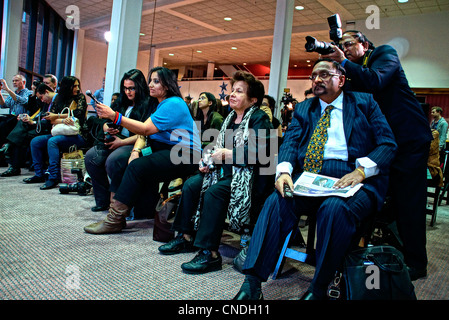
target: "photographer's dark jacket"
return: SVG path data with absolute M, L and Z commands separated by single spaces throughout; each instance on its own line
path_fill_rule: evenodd
M 423 144 L 433 140 L 429 127 L 428 121 L 421 106 L 415 97 L 409 85 L 395 49 L 388 45 L 383 45 L 367 52 L 364 57 L 365 66 L 347 60 L 344 65 L 347 79 L 344 90 L 348 90 L 372 93 L 380 108 L 385 115 L 399 146 L 412 142 L 419 144 Z

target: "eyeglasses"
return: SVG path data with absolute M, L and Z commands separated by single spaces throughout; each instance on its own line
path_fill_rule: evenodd
M 357 42 L 349 41 L 348 42 L 342 43 L 342 46 L 347 49 L 348 48 L 349 48 L 355 45 L 356 43 Z
M 324 81 L 328 80 L 332 77 L 335 76 L 339 76 L 339 74 L 335 73 L 331 73 L 326 71 L 322 71 L 322 72 L 312 74 L 309 78 L 310 80 L 315 81 L 317 77 Z
M 135 87 L 124 87 L 124 91 L 127 92 L 125 91 L 134 92 L 136 90 Z

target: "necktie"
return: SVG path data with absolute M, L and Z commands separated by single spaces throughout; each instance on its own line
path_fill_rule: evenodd
M 319 120 L 310 140 L 309 143 L 304 161 L 304 171 L 315 173 L 319 173 L 321 170 L 323 161 L 324 149 L 325 144 L 328 138 L 327 130 L 330 125 L 330 113 L 335 107 L 331 105 L 328 105 L 325 110 L 324 114 L 322 116 Z

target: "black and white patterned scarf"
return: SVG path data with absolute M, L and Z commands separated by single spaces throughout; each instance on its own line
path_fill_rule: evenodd
M 252 185 L 253 179 L 254 165 L 244 166 L 232 166 L 231 194 L 228 208 L 227 217 L 229 221 L 229 229 L 233 231 L 239 231 L 243 225 L 249 223 L 250 216 Z M 254 111 L 259 108 L 253 105 L 244 116 L 239 127 L 234 133 L 233 148 L 243 148 L 248 144 L 249 128 L 249 120 Z M 200 195 L 200 199 L 197 211 L 193 218 L 194 225 L 194 229 L 198 230 L 200 218 L 202 210 L 204 192 L 222 177 L 221 170 L 214 170 L 205 174 Z M 224 121 L 217 139 L 215 148 L 224 148 L 226 131 L 236 111 L 231 111 Z

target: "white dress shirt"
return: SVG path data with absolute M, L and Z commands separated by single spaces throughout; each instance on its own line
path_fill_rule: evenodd
M 328 104 L 320 99 L 321 115 L 322 116 L 327 106 L 331 105 L 335 107 L 330 114 L 330 126 L 328 129 L 328 139 L 325 145 L 324 150 L 323 160 L 332 159 L 339 159 L 344 161 L 348 161 L 348 154 L 343 124 L 343 91 L 335 100 Z M 363 166 L 366 178 L 377 175 L 379 171 L 376 163 L 367 157 L 357 158 L 355 163 L 356 167 Z M 282 162 L 276 166 L 276 179 L 282 173 L 287 173 L 291 174 L 293 170 L 291 163 L 287 162 Z

